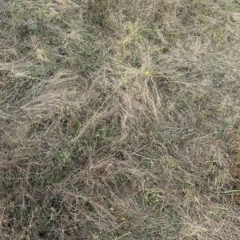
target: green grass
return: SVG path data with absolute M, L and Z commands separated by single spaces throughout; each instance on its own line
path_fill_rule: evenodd
M 69 239 L 89 240 L 170 239 L 217 239 L 239 239 L 240 142 L 239 107 L 239 36 L 240 8 L 237 1 L 213 0 L 194 1 L 138 0 L 131 1 L 95 0 L 78 1 L 67 0 L 45 1 L 9 0 L 1 4 L 0 44 L 0 239 Z

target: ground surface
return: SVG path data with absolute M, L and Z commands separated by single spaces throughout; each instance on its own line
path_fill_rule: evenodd
M 177 239 L 188 240 L 240 240 L 240 139 L 240 2 L 236 0 L 62 0 L 4 0 L 0 5 L 0 239 L 28 239 L 131 240 Z

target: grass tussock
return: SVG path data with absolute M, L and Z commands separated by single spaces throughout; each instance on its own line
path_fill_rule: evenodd
M 1 3 L 0 18 L 0 226 L 0 239 L 80 239 L 84 240 L 163 239 L 212 239 L 239 239 L 240 233 L 239 207 L 240 201 L 240 108 L 239 67 L 240 7 L 238 1 L 212 0 L 132 0 L 47 0 L 8 0 Z

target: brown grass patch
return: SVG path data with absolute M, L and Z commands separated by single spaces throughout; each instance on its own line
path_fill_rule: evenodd
M 239 67 L 240 7 L 236 1 L 144 0 L 124 1 L 104 0 L 87 0 L 27 1 L 9 0 L 2 3 L 0 27 L 0 153 L 0 239 L 112 239 L 116 240 L 131 239 L 239 239 L 239 202 L 240 187 L 239 180 L 240 133 L 239 122 Z

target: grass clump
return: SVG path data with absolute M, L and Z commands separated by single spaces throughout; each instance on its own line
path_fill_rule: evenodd
M 0 37 L 1 47 L 0 60 L 0 239 L 110 239 L 212 239 L 239 239 L 239 195 L 240 163 L 239 98 L 239 54 L 239 6 L 236 1 L 142 0 L 127 1 L 97 0 L 76 1 L 68 0 L 45 1 L 7 0 L 1 6 Z

